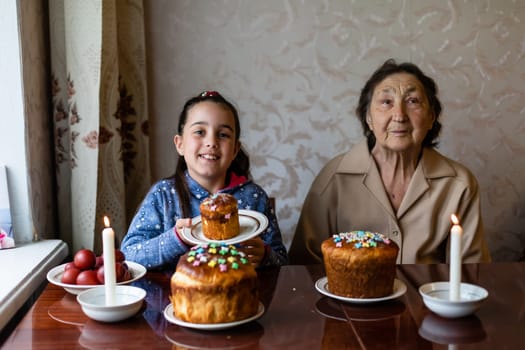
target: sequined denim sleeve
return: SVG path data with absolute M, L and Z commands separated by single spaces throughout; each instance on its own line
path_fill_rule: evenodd
M 187 251 L 187 246 L 179 240 L 173 230 L 178 213 L 178 200 L 171 181 L 163 180 L 154 185 L 144 199 L 130 225 L 128 231 L 121 244 L 121 249 L 124 253 L 127 260 L 133 261 L 142 264 L 148 269 L 170 266 L 175 267 L 179 257 Z

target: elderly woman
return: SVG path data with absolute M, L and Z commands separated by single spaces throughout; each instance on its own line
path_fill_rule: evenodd
M 479 188 L 476 179 L 466 167 L 442 155 L 434 149 L 441 127 L 439 120 L 441 109 L 435 82 L 412 63 L 397 64 L 394 60 L 388 60 L 374 72 L 362 90 L 356 112 L 361 122 L 366 139 L 348 152 L 333 159 L 323 168 L 313 183 L 304 203 L 289 255 L 291 263 L 302 264 L 322 262 L 320 246 L 322 241 L 334 234 L 353 230 L 367 230 L 383 233 L 400 246 L 397 263 L 444 263 L 448 261 L 449 233 L 452 225 L 451 214 L 456 214 L 463 228 L 462 247 L 463 262 L 489 262 L 490 258 L 484 236 L 480 208 Z

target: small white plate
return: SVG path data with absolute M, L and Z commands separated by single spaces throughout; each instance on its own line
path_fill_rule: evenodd
M 265 230 L 268 226 L 268 218 L 263 214 L 259 212 L 250 210 L 238 210 L 239 215 L 240 233 L 236 237 L 225 240 L 211 240 L 205 237 L 202 231 L 202 223 L 201 216 L 194 217 L 192 220 L 192 230 L 184 229 L 181 234 L 188 241 L 194 244 L 210 243 L 215 242 L 226 244 L 234 244 L 242 242 L 254 237 L 255 237 Z
M 347 302 L 359 304 L 375 303 L 377 302 L 389 300 L 397 298 L 401 296 L 406 292 L 407 288 L 405 284 L 399 279 L 395 279 L 394 282 L 393 293 L 387 296 L 378 298 L 350 298 L 334 294 L 329 291 L 327 277 L 322 277 L 316 281 L 315 286 L 318 292 L 332 298 Z
M 66 284 L 61 282 L 61 278 L 66 264 L 62 264 L 51 269 L 47 274 L 47 280 L 51 283 L 58 286 L 62 287 L 68 292 L 72 294 L 77 295 L 85 290 L 100 286 L 103 284 L 97 285 L 82 285 Z M 143 277 L 146 273 L 146 268 L 143 266 L 137 263 L 129 261 L 125 261 L 131 273 L 132 278 L 126 281 L 117 283 L 117 285 L 125 285 L 135 281 Z
M 260 301 L 258 309 L 256 314 L 248 318 L 241 320 L 232 322 L 222 323 L 208 324 L 204 324 L 192 323 L 181 320 L 173 315 L 173 307 L 172 303 L 168 304 L 164 310 L 164 317 L 171 323 L 181 326 L 195 329 L 204 330 L 220 330 L 230 328 L 244 324 L 252 321 L 262 316 L 265 310 L 264 306 Z

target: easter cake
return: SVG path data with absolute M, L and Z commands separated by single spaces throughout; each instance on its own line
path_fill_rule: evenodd
M 202 324 L 224 323 L 242 320 L 255 315 L 259 306 L 259 299 L 256 270 L 246 257 L 244 252 L 234 246 L 215 243 L 196 245 L 180 258 L 175 271 L 170 280 L 171 292 L 170 298 L 174 312 L 174 316 L 186 322 Z
M 398 245 L 382 234 L 366 231 L 353 231 L 336 234 L 322 242 L 321 247 L 328 285 L 330 293 L 349 298 L 379 298 L 392 294 L 396 272 L 396 260 L 399 249 Z
M 211 240 L 216 240 L 216 241 L 229 239 L 235 237 L 240 234 L 240 229 L 237 199 L 232 195 L 224 193 L 217 193 L 203 200 L 200 205 L 200 209 L 202 225 L 202 232 L 205 237 Z

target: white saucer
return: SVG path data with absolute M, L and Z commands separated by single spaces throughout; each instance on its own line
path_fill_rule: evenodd
M 347 302 L 359 304 L 375 303 L 377 302 L 389 300 L 397 298 L 401 296 L 406 292 L 407 288 L 405 284 L 401 280 L 395 279 L 394 282 L 393 293 L 387 296 L 378 298 L 350 298 L 334 294 L 329 291 L 327 277 L 322 277 L 316 281 L 315 286 L 318 292 L 332 298 Z
M 200 324 L 187 322 L 180 319 L 174 316 L 173 311 L 173 306 L 170 302 L 164 310 L 164 318 L 171 323 L 181 326 L 195 329 L 204 330 L 220 330 L 230 328 L 244 324 L 252 321 L 262 316 L 265 310 L 264 306 L 260 301 L 258 309 L 256 314 L 248 318 L 242 320 L 231 322 L 224 323 L 206 324 Z
M 268 220 L 266 216 L 260 212 L 249 210 L 239 210 L 239 215 L 240 233 L 236 237 L 225 240 L 210 240 L 203 235 L 202 228 L 202 223 L 201 216 L 199 216 L 192 218 L 192 226 L 191 230 L 185 228 L 181 234 L 187 241 L 188 241 L 194 244 L 198 244 L 216 242 L 224 244 L 234 244 L 242 242 L 254 237 L 255 237 L 265 230 L 268 226 Z
M 48 271 L 47 276 L 47 280 L 51 283 L 58 286 L 62 287 L 68 292 L 72 294 L 77 295 L 82 292 L 86 290 L 91 288 L 103 286 L 103 284 L 97 285 L 79 285 L 62 283 L 61 278 L 66 264 L 62 264 L 55 267 Z M 125 261 L 131 273 L 132 278 L 129 280 L 117 283 L 117 285 L 123 285 L 128 284 L 137 280 L 143 277 L 146 273 L 146 268 L 140 264 L 133 262 L 129 261 Z

